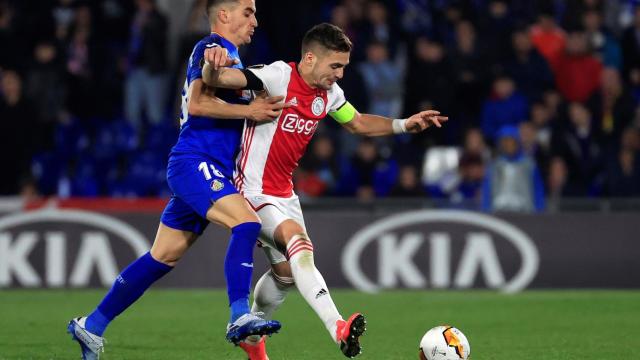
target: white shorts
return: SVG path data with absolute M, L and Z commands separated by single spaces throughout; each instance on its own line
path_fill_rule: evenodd
M 262 227 L 259 240 L 260 244 L 271 264 L 275 264 L 283 262 L 287 260 L 281 249 L 275 242 L 274 235 L 276 229 L 278 225 L 287 220 L 293 220 L 301 226 L 306 233 L 306 228 L 298 196 L 294 194 L 290 197 L 286 198 L 278 197 L 262 194 L 243 194 L 258 215 L 262 223 Z

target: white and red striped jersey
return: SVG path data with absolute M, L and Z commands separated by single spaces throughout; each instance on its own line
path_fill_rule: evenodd
M 266 123 L 258 123 L 247 120 L 243 132 L 241 148 L 237 158 L 234 177 L 236 188 L 242 193 L 260 193 L 280 197 L 290 197 L 293 193 L 292 174 L 319 124 L 328 112 L 335 111 L 346 102 L 343 91 L 335 82 L 330 90 L 316 89 L 306 84 L 298 72 L 296 64 L 278 61 L 269 65 L 249 68 L 263 83 L 265 89 L 270 96 L 284 96 L 286 102 L 293 106 L 284 109 L 276 120 Z

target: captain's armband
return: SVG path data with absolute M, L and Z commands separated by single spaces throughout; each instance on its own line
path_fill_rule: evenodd
M 334 120 L 341 124 L 347 123 L 353 120 L 355 117 L 357 110 L 347 101 L 335 111 L 328 113 Z

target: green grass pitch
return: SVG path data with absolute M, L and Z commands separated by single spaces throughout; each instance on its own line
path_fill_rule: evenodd
M 362 340 L 364 352 L 360 359 L 417 359 L 418 341 L 430 327 L 441 324 L 452 324 L 462 329 L 470 340 L 473 360 L 573 360 L 640 359 L 640 291 L 530 291 L 515 295 L 506 295 L 485 291 L 445 292 L 421 291 L 396 291 L 373 295 L 343 290 L 333 290 L 332 295 L 344 317 L 355 311 L 362 311 L 368 318 L 368 329 Z M 103 360 L 126 359 L 245 359 L 241 350 L 225 342 L 224 335 L 227 318 L 226 295 L 224 291 L 192 290 L 151 290 L 130 309 L 114 321 L 105 335 L 108 341 Z M 0 359 L 79 359 L 78 347 L 65 332 L 67 321 L 74 316 L 90 311 L 104 294 L 104 290 L 71 291 L 15 290 L 1 290 L 0 295 Z M 320 321 L 297 293 L 293 290 L 276 318 L 283 323 L 283 330 L 267 341 L 271 360 L 330 359 L 344 358 L 329 337 Z

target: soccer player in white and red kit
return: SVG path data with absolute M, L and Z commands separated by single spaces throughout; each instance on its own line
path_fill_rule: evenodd
M 234 178 L 235 184 L 258 214 L 262 222 L 260 241 L 273 267 L 258 280 L 254 294 L 255 300 L 252 311 L 262 311 L 268 319 L 283 301 L 289 288 L 295 284 L 302 295 L 324 323 L 332 338 L 347 358 L 357 356 L 361 351 L 359 338 L 365 330 L 366 321 L 362 314 L 355 313 L 345 321 L 339 313 L 331 297 L 323 277 L 314 265 L 313 245 L 307 233 L 298 197 L 293 190 L 292 174 L 319 124 L 327 114 L 352 133 L 369 136 L 377 136 L 408 132 L 417 133 L 433 125 L 439 126 L 448 118 L 440 116 L 438 111 L 425 111 L 404 119 L 393 119 L 367 114 L 361 114 L 346 100 L 343 92 L 337 83 L 349 61 L 352 44 L 340 28 L 326 23 L 315 26 L 307 32 L 302 42 L 302 60 L 298 63 L 275 62 L 269 65 L 257 66 L 242 70 L 222 66 L 231 64 L 224 49 L 206 49 L 203 81 L 213 87 L 259 91 L 270 96 L 284 96 L 287 106 L 275 121 L 264 123 L 246 121 Z M 241 345 L 252 359 L 267 359 L 263 338 Z

